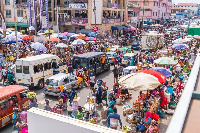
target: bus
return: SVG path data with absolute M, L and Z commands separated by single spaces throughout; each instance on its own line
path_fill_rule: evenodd
M 67 68 L 66 67 L 63 63 L 58 56 L 50 54 L 41 54 L 43 55 L 38 55 L 24 58 L 18 59 L 16 60 L 15 67 L 15 74 L 16 82 L 17 84 L 26 86 L 31 87 L 39 87 L 41 90 L 44 86 L 44 82 L 46 81 L 46 79 L 53 75 L 55 71 L 59 72 L 63 72 L 66 71 Z
M 82 54 L 78 55 L 75 55 L 73 58 L 72 63 L 73 69 L 78 69 L 79 65 L 80 66 L 84 68 L 87 67 L 85 68 L 89 69 L 89 73 L 99 74 L 103 72 L 103 71 L 110 70 L 110 65 L 109 60 L 106 55 L 105 53 L 101 52 L 90 52 Z M 102 58 L 106 58 L 105 59 L 104 65 L 102 62 Z

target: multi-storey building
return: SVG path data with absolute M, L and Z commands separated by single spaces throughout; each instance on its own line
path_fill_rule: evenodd
M 153 23 L 158 23 L 162 20 L 169 19 L 169 18 L 171 14 L 172 1 L 170 0 L 127 0 L 131 3 L 135 5 L 140 7 L 140 9 L 138 13 L 137 18 L 140 22 L 144 21 L 155 22 Z
M 172 13 L 174 14 L 178 13 L 181 14 L 179 13 L 186 14 L 185 16 L 193 16 L 198 15 L 198 13 L 199 5 L 196 3 L 179 3 L 176 5 L 175 3 L 172 8 Z

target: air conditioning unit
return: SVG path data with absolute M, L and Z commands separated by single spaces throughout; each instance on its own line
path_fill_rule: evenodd
M 17 22 L 20 22 L 18 23 L 23 22 L 24 22 L 24 18 L 22 17 L 17 17 Z

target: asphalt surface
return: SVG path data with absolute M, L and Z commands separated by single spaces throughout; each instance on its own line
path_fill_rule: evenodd
M 50 100 L 50 105 L 52 106 L 56 105 L 57 102 L 58 104 L 58 97 L 50 96 L 44 94 L 43 91 L 36 88 L 31 90 L 31 91 L 35 91 L 37 95 L 38 105 L 39 103 L 39 108 L 43 108 L 45 103 L 45 100 L 46 98 Z M 125 100 L 122 105 L 116 105 L 119 114 L 120 114 L 123 126 L 127 126 L 131 125 L 126 122 L 126 117 L 123 116 L 123 108 L 122 110 L 123 105 L 128 105 L 132 106 L 134 101 L 136 100 L 140 92 L 131 90 L 128 92 L 132 93 L 132 98 L 130 99 Z M 111 66 L 111 70 L 108 71 L 101 74 L 96 77 L 96 79 L 102 79 L 105 83 L 106 81 L 108 88 L 109 86 L 109 90 L 113 88 L 114 78 L 114 76 L 112 72 L 113 66 Z M 88 88 L 83 88 L 78 90 L 78 96 L 80 97 L 79 104 L 79 105 L 83 107 L 86 102 L 86 97 L 90 95 L 88 94 L 91 92 L 89 88 L 87 87 Z M 166 130 L 171 119 L 171 116 L 165 115 L 165 119 L 161 119 L 160 130 L 161 133 L 165 133 Z M 104 126 L 106 126 L 106 122 L 105 120 L 101 120 L 101 112 L 102 106 L 96 108 L 98 112 L 98 124 Z M 12 124 L 6 126 L 1 129 L 0 130 L 1 133 L 14 133 L 14 131 L 12 129 Z M 68 106 L 68 111 L 64 111 L 64 115 L 70 115 L 71 113 L 71 106 Z M 105 101 L 103 101 L 104 106 L 106 105 Z M 120 130 L 119 127 L 118 130 Z

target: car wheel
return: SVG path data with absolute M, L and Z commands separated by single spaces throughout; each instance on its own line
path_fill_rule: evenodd
M 39 80 L 38 84 L 38 88 L 41 89 L 44 87 L 44 83 L 43 79 L 41 80 Z

